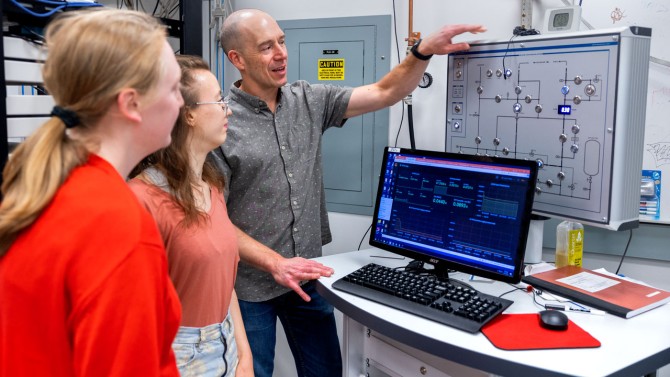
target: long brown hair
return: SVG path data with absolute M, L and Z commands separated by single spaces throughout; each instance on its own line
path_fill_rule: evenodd
M 3 172 L 2 192 L 4 197 L 0 207 L 0 256 L 4 255 L 20 232 L 32 224 L 51 201 L 56 192 L 75 167 L 84 163 L 88 158 L 91 130 L 102 126 L 100 120 L 123 88 L 133 87 L 141 94 L 151 94 L 164 72 L 163 65 L 155 59 L 164 47 L 166 36 L 165 28 L 149 15 L 133 11 L 104 8 L 99 10 L 71 12 L 64 13 L 48 25 L 45 36 L 48 54 L 43 70 L 44 84 L 57 105 L 75 113 L 80 121 L 76 129 L 84 136 L 81 141 L 68 137 L 65 125 L 58 117 L 52 117 L 14 151 Z
M 165 176 L 174 203 L 183 211 L 184 215 L 181 225 L 187 227 L 205 221 L 208 217 L 206 213 L 198 209 L 193 192 L 193 185 L 199 182 L 189 163 L 189 153 L 187 145 L 188 139 L 193 129 L 186 121 L 186 116 L 190 109 L 189 105 L 198 101 L 198 85 L 195 79 L 195 73 L 199 70 L 210 70 L 208 64 L 201 57 L 188 55 L 176 55 L 177 61 L 181 69 L 181 92 L 185 105 L 181 110 L 171 134 L 172 140 L 169 146 L 151 154 L 140 163 L 130 175 L 138 174 L 147 168 L 154 167 Z M 217 169 L 209 157 L 203 166 L 202 179 L 212 186 L 217 187 L 222 194 L 225 184 L 223 174 Z

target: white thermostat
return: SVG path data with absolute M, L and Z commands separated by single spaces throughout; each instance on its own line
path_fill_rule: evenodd
M 546 32 L 561 32 L 578 31 L 581 20 L 581 6 L 569 6 L 559 8 L 547 9 L 545 16 L 546 26 Z

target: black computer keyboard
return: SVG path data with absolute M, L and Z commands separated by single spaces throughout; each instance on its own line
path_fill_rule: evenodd
M 400 270 L 371 263 L 337 280 L 331 287 L 349 293 L 459 329 L 472 333 L 478 332 L 484 325 L 511 305 L 512 301 L 498 297 L 485 294 L 475 290 L 455 280 L 443 279 L 433 276 Z

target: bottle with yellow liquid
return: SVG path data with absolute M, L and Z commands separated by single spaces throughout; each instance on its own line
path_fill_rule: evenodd
M 584 237 L 584 228 L 581 223 L 569 221 L 563 221 L 557 226 L 556 247 L 555 265 L 557 268 L 569 265 L 576 266 L 582 266 L 583 245 Z

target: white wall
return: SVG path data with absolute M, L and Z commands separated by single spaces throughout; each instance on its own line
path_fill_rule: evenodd
M 488 28 L 488 32 L 476 36 L 466 35 L 458 37 L 455 41 L 490 40 L 509 39 L 515 26 L 520 24 L 521 0 L 474 0 L 464 1 L 424 0 L 414 2 L 414 31 L 426 35 L 437 30 L 444 24 L 473 23 L 483 24 Z M 408 34 L 408 2 L 383 0 L 341 0 L 335 1 L 313 0 L 286 0 L 278 1 L 256 0 L 232 0 L 234 9 L 257 8 L 266 11 L 279 20 L 379 15 L 393 15 L 393 3 L 396 7 L 398 43 L 403 58 L 407 44 L 404 40 Z M 422 149 L 443 150 L 445 133 L 446 72 L 447 58 L 435 56 L 426 70 L 434 76 L 434 83 L 429 89 L 417 89 L 413 96 L 414 122 L 416 147 Z M 324 254 L 334 254 L 347 251 L 356 250 L 371 221 L 371 217 L 338 213 L 329 213 L 334 241 L 324 247 Z M 670 262 L 663 262 L 632 258 L 626 258 L 626 274 L 670 290 L 670 283 L 666 276 L 670 271 Z M 284 377 L 295 375 L 290 354 L 285 345 L 280 344 L 277 351 L 277 364 L 275 375 Z M 591 268 L 604 267 L 615 271 L 619 258 L 610 255 L 590 254 L 587 248 L 585 258 L 585 266 Z M 540 29 L 545 9 L 564 5 L 562 0 L 534 0 L 533 27 Z M 389 144 L 393 144 L 400 123 L 402 108 L 398 103 L 390 109 Z M 229 64 L 226 69 L 225 89 L 229 88 L 230 83 L 239 77 Z M 409 146 L 406 118 L 399 139 L 399 146 Z M 395 40 L 392 35 L 392 67 L 397 64 Z M 659 376 L 670 376 L 670 366 L 660 371 Z M 553 260 L 551 253 L 545 253 L 546 260 Z M 368 234 L 361 248 L 367 248 Z M 555 232 L 548 228 L 544 232 Z

